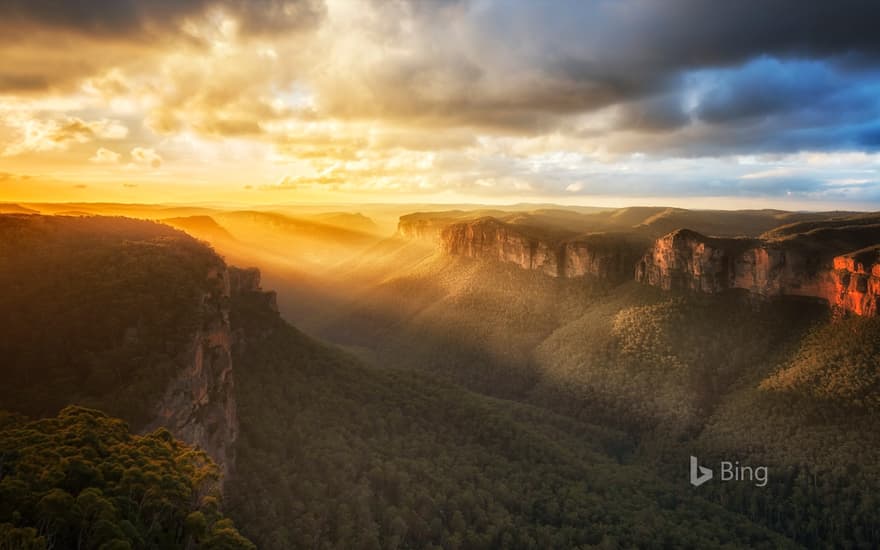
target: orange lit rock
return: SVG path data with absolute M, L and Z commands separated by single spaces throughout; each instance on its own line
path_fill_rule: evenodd
M 657 240 L 636 266 L 635 277 L 640 282 L 668 290 L 688 290 L 711 294 L 733 289 L 743 289 L 754 295 L 763 297 L 786 296 L 806 296 L 824 300 L 837 311 L 859 315 L 877 315 L 877 297 L 880 292 L 880 246 L 869 247 L 852 253 L 830 257 L 827 251 L 833 247 L 844 247 L 846 243 L 828 239 L 822 241 L 823 236 L 806 235 L 801 238 L 770 240 L 707 237 L 693 231 L 684 229 L 675 231 Z M 867 228 L 851 242 L 875 238 Z
M 851 312 L 860 315 L 875 316 L 878 312 L 878 296 L 880 296 L 880 246 L 873 246 L 848 254 L 835 257 L 833 261 L 833 269 L 830 276 L 833 285 L 832 304 L 844 311 Z

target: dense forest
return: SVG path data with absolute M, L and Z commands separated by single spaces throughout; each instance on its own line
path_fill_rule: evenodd
M 164 429 L 142 436 L 132 435 L 124 422 L 97 411 L 78 407 L 66 407 L 55 417 L 33 420 L 0 411 L 0 548 L 5 550 L 88 549 L 102 550 L 171 549 L 254 550 L 254 545 L 238 533 L 232 521 L 219 511 L 220 481 L 217 468 L 204 453 L 182 444 Z
M 689 455 L 768 465 L 776 481 L 768 488 L 720 484 L 707 486 L 704 496 L 810 548 L 839 544 L 855 548 L 873 548 L 880 543 L 880 515 L 873 496 L 880 493 L 880 429 L 876 426 L 877 326 L 876 319 L 830 319 L 827 305 L 799 298 L 756 301 L 736 292 L 715 296 L 669 293 L 631 282 L 611 288 L 589 280 L 558 280 L 491 262 L 438 258 L 387 281 L 361 296 L 342 312 L 333 312 L 321 333 L 377 367 L 426 372 L 478 392 L 529 403 L 568 417 L 622 431 L 634 441 L 630 461 L 648 467 L 672 483 L 680 482 Z
M 99 408 L 139 425 L 145 423 L 169 378 L 180 369 L 179 356 L 200 321 L 199 298 L 211 290 L 207 275 L 211 268 L 222 266 L 222 260 L 208 247 L 184 233 L 161 224 L 123 218 L 85 217 L 0 216 L 0 343 L 4 382 L 0 387 L 0 407 L 35 415 L 53 414 L 69 403 L 80 403 Z
M 690 494 L 684 486 L 662 481 L 640 467 L 621 465 L 620 460 L 632 451 L 632 443 L 624 433 L 593 426 L 531 406 L 480 396 L 417 373 L 371 369 L 345 354 L 314 341 L 286 324 L 273 312 L 244 296 L 233 307 L 233 323 L 244 336 L 234 354 L 242 428 L 238 458 L 239 474 L 229 483 L 230 512 L 261 548 L 636 548 L 785 547 L 793 543 Z

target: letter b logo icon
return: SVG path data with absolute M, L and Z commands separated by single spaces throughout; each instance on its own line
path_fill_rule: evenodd
M 697 487 L 712 479 L 713 473 L 711 469 L 704 467 L 698 465 L 698 459 L 694 456 L 690 456 L 690 482 L 693 486 Z

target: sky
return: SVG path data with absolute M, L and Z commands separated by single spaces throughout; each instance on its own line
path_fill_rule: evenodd
M 587 0 L 581 1 L 471 0 L 0 0 L 0 201 L 231 202 L 259 204 L 309 202 L 547 202 L 602 205 L 657 204 L 723 208 L 880 209 L 880 3 L 875 1 L 751 0 Z

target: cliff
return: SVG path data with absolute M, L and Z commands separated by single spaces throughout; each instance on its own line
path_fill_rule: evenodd
M 562 230 L 516 223 L 491 216 L 461 221 L 447 214 L 441 217 L 420 215 L 400 218 L 399 234 L 424 239 L 436 239 L 444 254 L 505 263 L 559 278 L 591 277 L 614 283 L 632 279 L 667 290 L 679 290 L 713 294 L 739 288 L 756 297 L 801 296 L 825 301 L 839 314 L 876 315 L 880 278 L 880 226 L 875 215 L 803 222 L 757 237 L 710 237 L 689 229 L 677 229 L 653 241 L 646 229 L 623 232 L 600 232 L 577 236 Z
M 674 231 L 657 240 L 636 266 L 635 277 L 637 281 L 667 290 L 686 290 L 712 294 L 740 288 L 760 297 L 803 296 L 824 300 L 837 312 L 861 315 L 877 315 L 877 293 L 880 288 L 880 269 L 877 246 L 841 254 L 844 249 L 880 239 L 880 227 L 866 226 L 854 230 L 810 232 L 780 239 L 713 238 L 685 229 Z
M 470 222 L 451 224 L 442 230 L 440 238 L 441 248 L 447 254 L 480 259 L 486 259 L 515 264 L 525 269 L 542 271 L 551 276 L 560 276 L 560 254 L 557 246 L 532 235 L 526 229 L 501 222 L 495 218 L 487 217 Z
M 235 384 L 232 368 L 232 353 L 233 333 L 230 323 L 230 302 L 232 298 L 245 293 L 258 297 L 264 306 L 277 311 L 275 292 L 263 292 L 260 288 L 260 271 L 254 268 L 247 269 L 217 267 L 208 273 L 208 291 L 200 297 L 201 325 L 195 331 L 182 359 L 185 368 L 177 373 L 168 385 L 156 406 L 154 420 L 145 427 L 144 431 L 151 431 L 159 427 L 166 427 L 176 437 L 207 452 L 220 467 L 226 480 L 235 467 L 235 444 L 240 431 L 235 396 Z
M 636 266 L 635 276 L 638 281 L 667 290 L 690 290 L 708 293 L 716 293 L 733 287 L 734 271 L 734 261 L 743 250 L 756 242 L 749 239 L 723 239 L 707 237 L 688 229 L 680 229 L 658 239 Z
M 597 233 L 566 240 L 562 245 L 562 275 L 566 277 L 590 276 L 609 281 L 620 282 L 631 279 L 634 265 L 650 245 L 650 241 L 644 236 L 633 233 Z
M 574 237 L 530 227 L 507 223 L 491 217 L 486 217 L 468 222 L 450 224 L 442 230 L 440 237 L 441 250 L 446 254 L 514 264 L 524 269 L 539 271 L 553 277 L 568 278 L 588 276 L 611 281 L 620 281 L 630 278 L 633 266 L 650 243 L 644 238 L 634 234 L 616 233 L 600 233 Z
M 454 219 L 442 216 L 438 216 L 426 215 L 417 213 L 403 216 L 399 219 L 397 231 L 398 236 L 410 239 L 424 240 L 434 242 L 438 240 L 444 228 L 454 221 Z
M 878 315 L 878 297 L 880 297 L 880 244 L 834 258 L 831 276 L 834 293 L 831 300 L 842 310 L 860 315 L 873 316 Z

